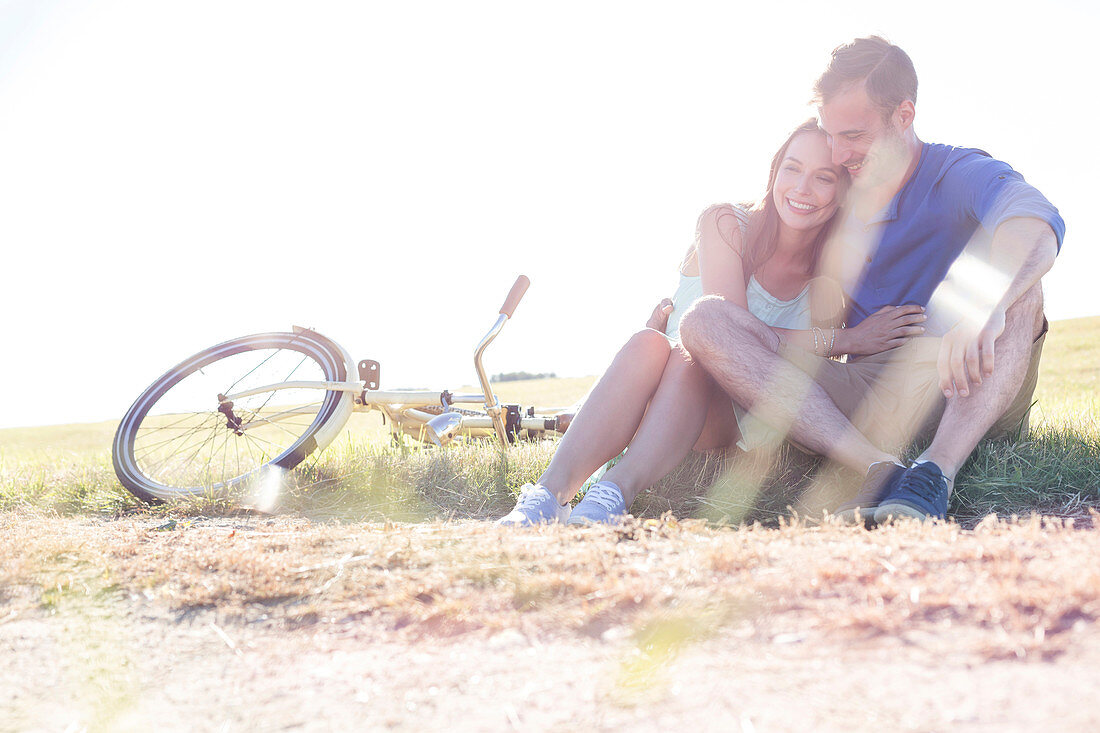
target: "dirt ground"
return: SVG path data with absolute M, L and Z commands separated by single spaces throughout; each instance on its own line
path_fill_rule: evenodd
M 1042 521 L 986 522 L 974 530 L 910 524 L 871 532 L 839 527 L 721 530 L 673 520 L 639 522 L 620 529 L 508 531 L 480 523 L 322 525 L 287 517 L 74 519 L 28 514 L 0 514 L 0 650 L 0 730 L 307 730 L 364 729 L 559 730 L 622 728 L 765 731 L 846 730 L 1097 730 L 1100 712 L 1093 699 L 1100 682 L 1100 533 Z

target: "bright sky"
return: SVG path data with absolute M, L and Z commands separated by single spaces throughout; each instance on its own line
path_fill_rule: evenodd
M 596 374 L 676 283 L 676 264 L 691 240 L 697 214 L 710 203 L 757 198 L 765 183 L 768 160 L 789 129 L 810 115 L 809 90 L 833 46 L 858 35 L 881 33 L 910 52 L 921 80 L 916 128 L 923 140 L 982 148 L 1016 167 L 1060 208 L 1069 228 L 1063 254 L 1045 282 L 1051 319 L 1100 314 L 1100 228 L 1091 214 L 1100 104 L 1090 83 L 1100 17 L 1093 2 L 995 3 L 790 3 L 683 2 L 273 2 L 0 0 L 0 242 L 6 257 L 0 299 L 7 333 L 0 367 L 1 427 L 118 418 L 148 383 L 188 354 L 234 336 L 307 324 L 339 341 L 356 357 L 381 360 L 383 387 L 456 387 L 474 382 L 471 355 L 517 273 L 532 278 L 530 293 L 485 359 L 489 370 Z

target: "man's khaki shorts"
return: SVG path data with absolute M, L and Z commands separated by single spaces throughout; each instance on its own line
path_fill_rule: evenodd
M 945 399 L 939 387 L 937 363 L 942 338 L 920 336 L 895 349 L 842 362 L 817 356 L 805 350 L 783 342 L 777 353 L 815 379 L 844 415 L 873 443 L 885 449 L 897 449 L 916 441 L 928 441 L 934 435 L 945 407 Z M 1028 417 L 1037 380 L 1040 357 L 1048 328 L 1045 319 L 1042 331 L 1033 343 L 1029 366 L 1022 384 L 1012 403 L 986 434 L 985 438 L 1023 437 L 1028 430 Z

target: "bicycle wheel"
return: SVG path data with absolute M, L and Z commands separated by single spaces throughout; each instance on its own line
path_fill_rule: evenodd
M 325 447 L 342 427 L 352 409 L 353 393 L 312 388 L 277 388 L 288 382 L 345 381 L 348 371 L 340 347 L 314 332 L 254 334 L 222 343 L 186 359 L 147 388 L 133 404 L 119 425 L 113 444 L 114 469 L 121 483 L 139 498 L 151 502 L 207 493 L 223 494 L 247 489 L 266 471 L 280 476 L 318 449 Z M 250 390 L 260 391 L 228 402 L 221 398 Z

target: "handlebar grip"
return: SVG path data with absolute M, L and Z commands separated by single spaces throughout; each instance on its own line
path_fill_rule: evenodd
M 505 315 L 511 318 L 516 307 L 524 295 L 530 284 L 530 280 L 525 275 L 520 275 L 515 282 L 499 312 L 500 314 Z

